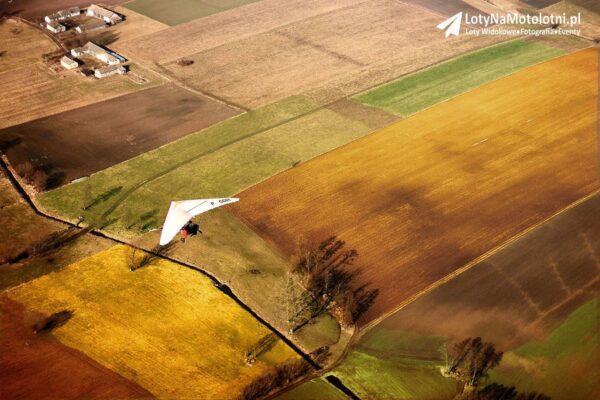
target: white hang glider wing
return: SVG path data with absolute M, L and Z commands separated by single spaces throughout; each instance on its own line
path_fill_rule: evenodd
M 160 245 L 166 245 L 172 240 L 185 224 L 195 216 L 221 206 L 239 201 L 239 198 L 217 198 L 213 199 L 202 199 L 178 201 L 172 201 L 163 226 L 160 241 Z

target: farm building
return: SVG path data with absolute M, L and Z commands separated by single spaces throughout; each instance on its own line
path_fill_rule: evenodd
M 121 74 L 122 75 L 127 73 L 126 68 L 121 65 L 111 65 L 113 66 L 102 67 L 104 68 L 99 68 L 94 70 L 94 76 L 99 79 L 100 79 L 113 75 L 117 74 Z
M 92 20 L 94 21 L 81 25 L 77 26 L 75 29 L 77 33 L 91 32 L 106 27 L 106 23 L 102 20 Z
M 114 12 L 108 9 L 99 6 L 94 4 L 92 4 L 87 8 L 86 15 L 98 18 L 102 20 L 107 24 L 112 25 L 119 23 L 123 20 L 121 16 Z
M 54 21 L 47 22 L 46 25 L 46 29 L 54 33 L 64 32 L 66 29 L 66 27 L 58 22 L 53 20 Z
M 60 61 L 62 66 L 66 69 L 68 70 L 77 68 L 79 66 L 78 62 L 72 59 L 67 56 L 63 56 Z
M 88 55 L 93 57 L 109 65 L 115 65 L 120 63 L 126 61 L 126 59 L 118 54 L 111 51 L 105 49 L 91 42 L 87 42 L 84 46 L 70 50 L 73 57 L 79 57 L 83 55 Z
M 63 10 L 61 10 L 55 13 L 48 15 L 44 17 L 45 22 L 49 23 L 55 21 L 62 21 L 74 16 L 80 15 L 80 11 L 79 7 L 73 7 Z

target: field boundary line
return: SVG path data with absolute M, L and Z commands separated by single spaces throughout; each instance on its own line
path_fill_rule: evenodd
M 407 119 L 415 115 L 428 110 L 437 106 L 451 101 L 463 95 L 466 95 L 478 89 L 487 85 L 492 84 L 518 73 L 541 65 L 547 62 L 553 61 L 576 53 L 577 52 L 569 53 L 565 51 L 565 53 L 545 59 L 515 70 L 505 75 L 499 76 L 491 80 L 484 82 L 466 90 L 466 91 L 453 95 L 439 102 L 433 104 L 414 112 L 399 117 L 403 119 Z M 509 40 L 491 45 L 472 52 L 466 53 L 456 59 L 481 51 L 509 43 L 517 40 L 524 41 L 523 37 L 512 40 Z M 411 75 L 415 75 L 453 61 L 453 59 L 451 59 L 404 76 L 397 80 L 409 78 Z M 422 89 L 420 92 L 424 92 L 436 86 L 435 84 Z M 381 109 L 383 108 L 366 104 L 360 103 L 370 107 Z M 547 47 L 560 51 L 562 50 L 560 49 L 549 46 Z M 391 81 L 381 86 L 394 83 Z M 369 90 L 370 91 L 378 90 L 377 88 Z M 447 81 L 450 82 L 451 78 Z M 356 101 L 361 101 L 357 99 Z
M 392 125 L 401 123 L 410 118 L 416 118 L 417 115 L 424 111 L 440 105 L 467 94 L 500 80 L 508 78 L 518 73 L 543 64 L 547 62 L 551 62 L 563 57 L 567 57 L 583 51 L 589 50 L 592 47 L 588 47 L 576 51 L 548 59 L 524 68 L 519 69 L 507 75 L 498 78 L 475 87 L 467 91 L 434 104 L 417 112 L 404 117 L 398 116 L 380 108 L 371 106 L 354 99 L 354 96 L 374 89 L 377 87 L 422 71 L 420 70 L 403 75 L 386 82 L 382 84 L 378 84 L 372 88 L 330 102 L 320 106 L 316 109 L 283 122 L 278 125 L 283 125 L 326 108 L 343 100 L 354 101 L 363 106 L 372 108 L 384 111 L 391 115 L 396 116 L 398 119 L 390 124 L 374 130 L 362 136 L 356 138 L 338 147 L 331 149 L 304 161 L 293 167 L 289 167 L 264 178 L 255 183 L 236 192 L 235 194 L 239 194 L 246 190 L 263 182 L 284 173 L 293 168 L 299 168 L 306 164 L 328 156 L 332 153 L 340 150 L 355 143 L 365 140 L 369 140 L 370 137 L 379 133 L 384 129 Z M 438 63 L 423 68 L 428 69 L 444 63 L 481 50 L 507 43 L 508 41 L 498 43 L 479 49 L 471 51 L 443 60 Z M 599 159 L 600 157 L 600 132 L 599 134 Z M 600 158 L 599 160 L 599 181 L 600 179 Z M 512 40 L 519 40 L 519 38 Z M 258 134 L 263 132 L 256 132 Z
M 565 212 L 600 194 L 600 188 L 596 188 L 586 195 L 559 210 L 535 224 L 518 233 L 499 245 L 489 250 L 466 264 L 443 277 L 410 297 L 391 310 L 362 327 L 357 329 L 340 356 L 333 363 L 319 371 L 319 378 L 332 371 L 343 362 L 356 343 L 367 333 L 384 320 L 409 305 L 423 296 L 440 287 L 469 270 L 478 265 L 484 260 L 507 247 L 520 239 L 524 236 Z M 283 393 L 313 379 L 314 378 L 308 377 L 280 392 Z
M 215 288 L 231 299 L 241 308 L 248 313 L 259 323 L 274 334 L 287 346 L 295 353 L 307 362 L 316 372 L 320 372 L 323 367 L 313 360 L 308 353 L 304 351 L 283 333 L 278 330 L 257 312 L 239 298 L 228 285 L 218 280 L 217 277 L 210 272 L 200 267 L 181 260 L 175 259 L 123 240 L 94 228 L 78 226 L 70 221 L 53 216 L 43 211 L 38 207 L 33 199 L 22 185 L 4 158 L 4 154 L 0 153 L 0 173 L 6 176 L 10 184 L 17 192 L 19 196 L 32 210 L 37 215 L 42 218 L 48 219 L 66 226 L 82 230 L 87 230 L 86 234 L 90 234 L 118 244 L 123 245 L 146 252 L 158 258 L 169 261 L 176 265 L 196 271 L 209 279 Z M 20 284 L 6 289 L 5 291 L 9 292 L 27 283 L 24 282 Z
M 254 136 L 261 134 L 270 130 L 313 114 L 341 101 L 345 100 L 356 101 L 361 105 L 381 110 L 380 108 L 371 106 L 354 99 L 353 97 L 407 76 L 421 72 L 423 70 L 419 70 L 406 74 L 397 76 L 383 83 L 379 83 L 371 88 L 357 92 L 336 100 L 328 102 L 306 112 L 268 126 L 257 130 L 220 146 L 214 149 L 200 153 L 184 161 L 177 163 L 133 186 L 122 194 L 120 199 L 107 210 L 105 216 L 115 211 L 120 205 L 124 201 L 132 194 L 145 185 L 177 169 L 186 164 L 216 152 L 224 148 Z M 510 74 L 476 87 L 468 91 L 444 100 L 405 118 L 401 117 L 391 124 L 398 123 L 432 107 L 439 105 L 484 86 L 497 80 L 503 79 L 534 66 L 562 57 L 567 56 L 576 52 L 565 54 L 561 56 L 552 58 L 526 68 L 519 69 Z M 350 141 L 340 146 L 325 152 L 300 163 L 301 164 L 313 161 L 361 140 L 365 140 L 388 126 L 383 127 L 369 132 L 365 135 Z M 428 69 L 475 52 L 482 50 L 478 49 L 453 56 L 425 67 L 424 69 Z M 236 191 L 238 193 L 285 172 L 291 168 L 287 168 L 268 176 L 252 185 L 243 189 Z M 520 40 L 516 38 L 488 46 L 482 49 L 486 49 L 492 47 L 514 40 Z M 177 84 L 176 79 L 169 79 L 170 75 L 164 76 L 163 73 L 158 73 L 170 82 Z M 190 133 L 190 135 L 199 134 L 202 130 L 196 132 Z M 112 167 L 129 161 L 132 159 L 116 164 Z M 162 147 L 170 145 L 166 144 Z M 182 88 L 189 90 L 185 87 Z
M 512 76 L 522 71 L 525 71 L 551 61 L 566 57 L 591 48 L 591 46 L 571 52 L 555 47 L 541 43 L 533 42 L 534 43 L 541 44 L 551 49 L 565 52 L 562 54 L 548 58 L 515 70 L 507 74 L 482 83 L 461 93 L 457 94 L 405 116 L 398 116 L 403 119 L 407 119 L 415 115 L 430 109 L 436 106 L 450 101 L 456 98 L 474 91 L 482 87 Z M 459 59 L 466 56 L 516 41 L 525 41 L 526 37 L 521 36 L 503 41 L 455 56 L 443 60 L 420 69 L 392 79 L 359 93 L 351 95 L 351 99 L 363 94 L 377 90 L 382 87 L 392 83 L 432 69 L 442 65 Z M 363 103 L 357 99 L 355 100 L 366 106 L 374 108 L 382 109 L 382 108 Z
M 592 198 L 600 193 L 600 188 L 597 188 L 583 197 L 566 206 L 508 239 L 499 245 L 491 249 L 472 260 L 466 264 L 450 273 L 409 297 L 393 309 L 383 314 L 379 317 L 371 321 L 357 332 L 354 338 L 353 342 L 358 340 L 381 322 L 407 306 L 426 294 L 452 280 L 458 276 L 466 272 L 486 259 L 516 242 L 529 233 L 569 210 Z
M 145 185 L 170 173 L 191 162 L 196 161 L 204 157 L 217 152 L 232 145 L 281 126 L 312 114 L 322 110 L 324 108 L 319 106 L 307 112 L 254 131 L 209 150 L 208 150 L 172 165 L 165 169 L 138 183 L 131 187 L 122 194 L 117 201 L 110 206 L 101 216 L 106 217 L 116 210 L 129 196 Z M 278 172 L 279 173 L 286 171 L 288 169 Z M 272 175 L 264 179 L 269 179 Z M 202 131 L 200 131 L 191 134 L 195 134 Z
M 160 65 L 169 65 L 177 62 L 177 60 L 186 57 L 191 57 L 216 49 L 247 39 L 263 34 L 269 34 L 280 29 L 284 29 L 294 24 L 304 22 L 315 18 L 320 17 L 343 10 L 362 4 L 371 2 L 373 0 L 365 0 L 358 2 L 332 10 L 327 11 L 304 18 L 293 21 L 259 32 L 246 35 L 239 38 L 215 45 L 215 46 L 191 53 L 183 56 L 165 60 L 161 62 L 156 63 Z M 244 7 L 250 4 L 236 7 L 234 9 L 226 10 L 225 12 Z M 172 28 L 178 26 L 178 25 L 169 27 Z M 185 24 L 195 21 L 193 20 Z
M 515 40 L 518 40 L 522 38 L 515 38 L 487 46 L 483 48 L 465 52 L 461 54 L 449 57 L 424 67 L 423 69 L 400 75 L 383 82 L 378 83 L 370 88 L 352 93 L 347 96 L 322 104 L 317 105 L 314 109 L 268 126 L 254 131 L 237 139 L 231 141 L 216 148 L 201 153 L 189 158 L 183 162 L 179 162 L 136 184 L 122 194 L 116 205 L 111 206 L 106 212 L 109 214 L 115 211 L 120 205 L 124 201 L 132 194 L 145 185 L 175 170 L 188 163 L 196 160 L 251 137 L 257 135 L 315 113 L 332 105 L 344 100 L 355 101 L 364 106 L 381 110 L 381 108 L 371 106 L 354 99 L 354 97 L 408 76 L 439 65 L 475 52 Z M 301 163 L 302 164 L 318 159 L 353 143 L 367 138 L 379 132 L 383 129 L 390 125 L 371 131 L 365 135 L 350 141 L 340 146 L 320 154 Z M 145 64 L 139 64 L 155 72 L 164 79 L 189 91 L 197 93 L 165 72 L 159 72 Z M 393 124 L 414 116 L 425 110 L 446 102 L 454 98 L 473 91 L 494 81 L 491 81 L 448 99 L 442 101 L 407 117 L 400 117 Z M 517 70 L 510 74 L 497 79 L 497 80 L 507 78 L 514 74 L 540 64 L 576 53 L 577 52 L 573 52 L 549 59 L 528 67 Z M 251 187 L 273 177 L 285 172 L 290 168 L 287 168 L 265 178 L 250 186 Z M 130 161 L 138 157 L 138 156 L 114 165 L 108 168 L 112 168 Z M 202 130 L 191 133 L 187 136 L 199 134 Z M 156 149 L 155 151 L 170 144 L 168 143 Z M 165 69 L 161 65 L 157 64 L 155 66 L 160 68 Z M 236 192 L 239 193 L 248 188 L 247 187 Z M 246 110 L 241 115 L 253 110 Z M 299 95 L 306 98 L 305 95 Z
M 246 112 L 250 111 L 250 109 L 246 107 L 236 103 L 230 101 L 220 97 L 212 93 L 205 91 L 196 89 L 190 86 L 178 78 L 169 73 L 169 71 L 162 65 L 157 62 L 153 62 L 156 69 L 154 69 L 147 66 L 145 67 L 156 73 L 164 79 L 184 89 L 201 96 L 207 97 L 215 101 L 225 105 L 229 107 L 237 109 L 241 111 Z M 140 61 L 138 64 L 143 65 Z

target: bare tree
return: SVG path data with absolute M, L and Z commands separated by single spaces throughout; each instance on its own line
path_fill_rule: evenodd
M 354 281 L 358 273 L 354 265 L 358 257 L 358 252 L 354 249 L 346 250 L 344 242 L 333 235 L 325 240 L 315 247 L 300 241 L 296 254 L 292 259 L 289 266 L 290 272 L 298 276 L 310 295 L 310 301 L 306 302 L 306 307 L 300 310 L 300 314 L 307 309 L 311 310 L 308 320 L 315 318 L 325 312 L 330 312 L 336 315 L 342 324 L 349 325 L 354 324 L 372 305 L 379 293 L 379 289 L 367 289 L 368 285 L 355 286 Z
M 26 161 L 24 162 L 19 164 L 15 166 L 15 170 L 19 176 L 27 182 L 31 181 L 35 172 L 35 169 L 33 165 L 30 161 Z
M 485 342 L 479 337 L 466 339 L 454 345 L 449 353 L 450 357 L 450 362 L 445 371 L 447 375 L 471 387 L 477 387 L 482 377 L 486 376 L 488 371 L 498 365 L 502 359 L 503 353 L 496 351 L 495 346 L 491 343 Z

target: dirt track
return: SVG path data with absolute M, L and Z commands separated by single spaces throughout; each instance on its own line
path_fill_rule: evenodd
M 275 177 L 240 194 L 243 200 L 230 208 L 267 239 L 289 254 L 300 235 L 318 241 L 332 234 L 337 234 L 360 253 L 363 281 L 381 289 L 380 297 L 365 319 L 367 321 L 497 245 L 598 188 L 596 143 L 597 49 L 588 49 L 526 70 L 487 85 L 397 123 L 374 134 Z M 548 96 L 549 91 L 562 96 Z
M 198 96 L 173 85 L 165 85 L 160 87 L 124 96 L 8 128 L 0 131 L 0 142 L 15 140 L 19 143 L 7 149 L 6 153 L 12 165 L 16 166 L 28 160 L 35 164 L 45 166 L 60 175 L 56 185 L 66 183 L 76 178 L 87 175 L 148 151 L 237 114 L 238 111 L 205 97 Z

